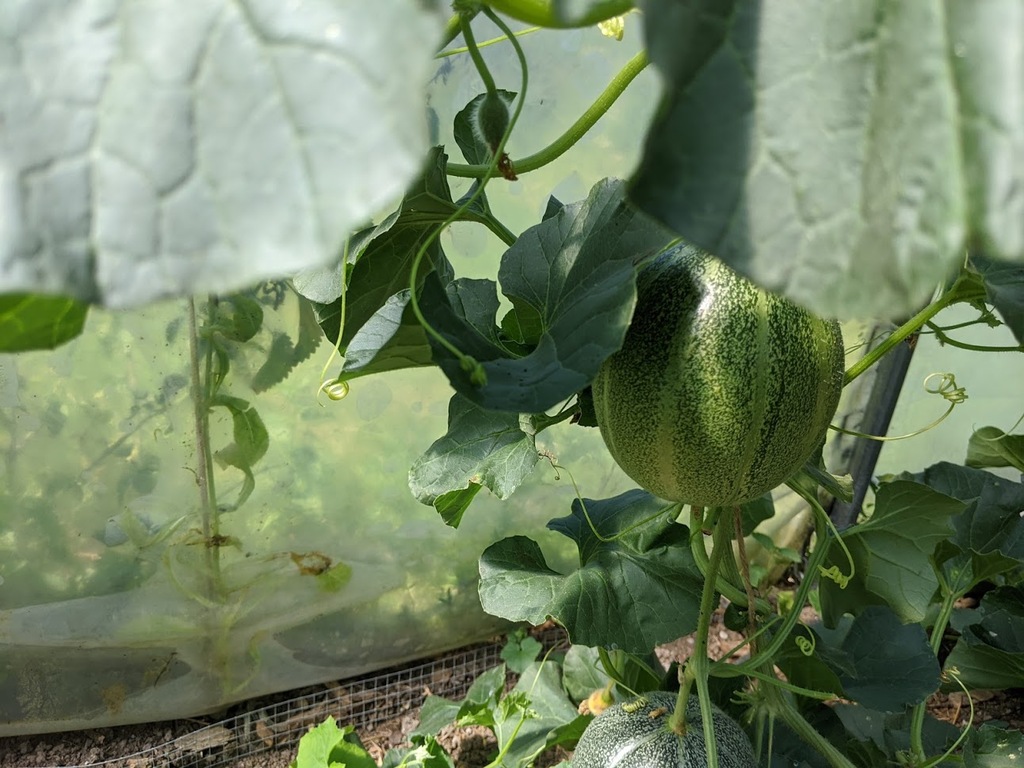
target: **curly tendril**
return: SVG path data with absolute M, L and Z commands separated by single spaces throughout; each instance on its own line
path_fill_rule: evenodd
M 907 439 L 920 435 L 938 426 L 950 415 L 955 407 L 968 399 L 965 388 L 957 386 L 954 374 L 947 372 L 933 372 L 926 377 L 923 383 L 924 390 L 929 394 L 939 395 L 949 403 L 947 410 L 937 419 L 924 427 L 907 434 L 896 436 L 885 436 L 871 435 L 854 430 L 850 430 L 830 424 L 828 428 L 837 432 L 848 435 L 883 442 Z M 936 386 L 928 383 L 939 376 L 939 382 Z
M 809 657 L 813 655 L 816 648 L 816 639 L 812 632 L 810 638 L 801 635 L 796 637 L 794 641 L 799 650 L 805 657 Z
M 837 565 L 833 565 L 826 569 L 823 565 L 818 567 L 819 574 L 824 578 L 831 580 L 841 589 L 845 589 L 856 574 L 856 566 L 851 552 L 828 515 L 820 507 L 814 508 L 814 514 L 818 521 L 822 525 L 832 534 L 833 538 L 839 545 L 847 559 L 850 569 L 849 574 L 844 574 Z
M 944 373 L 933 372 L 924 380 L 924 387 L 927 392 L 931 394 L 939 394 L 954 406 L 967 400 L 968 398 L 965 388 L 957 386 L 954 374 L 948 372 Z M 934 387 L 929 386 L 929 382 L 936 377 L 940 377 L 940 381 L 938 385 Z

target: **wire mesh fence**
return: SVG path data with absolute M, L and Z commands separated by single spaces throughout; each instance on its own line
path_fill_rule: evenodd
M 456 700 L 464 697 L 475 677 L 501 662 L 502 643 L 496 641 L 467 647 L 430 660 L 305 690 L 276 700 L 266 698 L 237 705 L 223 718 L 132 754 L 102 757 L 85 763 L 54 765 L 49 768 L 81 768 L 85 765 L 110 768 L 267 768 L 286 765 L 294 757 L 300 737 L 330 715 L 341 725 L 351 725 L 373 747 L 374 734 L 387 724 L 390 732 L 408 733 L 418 723 L 418 710 L 427 696 L 436 695 Z M 564 631 L 551 628 L 536 636 L 547 649 L 565 642 Z M 19 764 L 3 758 L 0 744 L 0 766 L 15 768 Z

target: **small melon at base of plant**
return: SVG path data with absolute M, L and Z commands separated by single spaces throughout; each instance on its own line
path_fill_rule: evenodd
M 578 742 L 572 761 L 573 768 L 703 768 L 707 765 L 706 748 L 699 703 L 696 696 L 690 696 L 687 706 L 687 729 L 685 735 L 676 734 L 668 726 L 676 705 L 676 694 L 660 691 L 648 693 L 637 699 L 612 706 L 592 721 Z M 714 732 L 716 737 L 719 768 L 756 768 L 756 762 L 751 742 L 738 723 L 717 707 L 712 707 Z

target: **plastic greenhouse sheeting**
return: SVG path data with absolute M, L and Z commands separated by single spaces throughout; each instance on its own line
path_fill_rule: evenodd
M 256 466 L 250 498 L 230 511 L 246 477 L 230 464 L 215 471 L 222 508 L 216 517 L 220 547 L 206 548 L 197 490 L 185 304 L 164 305 L 142 313 L 94 315 L 85 336 L 53 353 L 3 357 L 0 364 L 4 398 L 0 405 L 3 524 L 0 545 L 0 734 L 61 730 L 188 715 L 263 693 L 345 677 L 464 644 L 496 630 L 496 621 L 481 614 L 476 594 L 477 556 L 489 543 L 510 533 L 535 531 L 568 507 L 573 492 L 565 479 L 539 469 L 531 486 L 519 490 L 514 507 L 480 497 L 457 532 L 443 524 L 435 511 L 414 501 L 405 483 L 409 466 L 446 427 L 447 384 L 436 369 L 355 381 L 348 397 L 337 404 L 315 396 L 322 361 L 312 359 L 271 389 L 254 395 L 252 385 L 278 348 L 302 343 L 296 296 L 263 292 L 265 328 L 238 353 L 224 390 L 247 401 L 262 417 L 270 442 Z M 592 430 L 575 429 L 547 441 L 587 487 L 616 483 L 617 473 Z M 221 454 L 232 441 L 232 419 L 214 410 L 211 443 Z
M 477 557 L 486 546 L 505 535 L 542 532 L 548 519 L 566 514 L 574 494 L 568 478 L 539 463 L 530 480 L 506 503 L 480 493 L 456 532 L 411 496 L 406 480 L 411 463 L 445 430 L 450 387 L 435 367 L 354 380 L 349 396 L 337 404 L 315 394 L 330 348 L 318 346 L 294 295 L 274 284 L 253 291 L 265 314 L 260 333 L 234 350 L 223 389 L 244 422 L 251 408 L 266 426 L 267 446 L 248 479 L 231 450 L 234 421 L 227 408 L 216 408 L 210 425 L 220 511 L 204 521 L 197 482 L 187 303 L 166 303 L 128 314 L 91 312 L 83 337 L 53 352 L 0 356 L 0 736 L 142 722 L 199 714 L 257 695 L 354 675 L 471 642 L 495 631 L 497 621 L 482 614 L 476 593 Z M 593 29 L 522 37 L 534 69 L 515 153 L 524 154 L 547 144 L 587 107 L 618 69 L 639 49 L 640 25 L 630 24 L 622 44 Z M 578 200 L 601 176 L 628 175 L 642 141 L 635 118 L 655 108 L 654 75 L 639 79 L 595 130 L 560 161 L 489 193 L 495 210 L 514 231 L 539 222 L 547 195 Z M 544 432 L 544 446 L 570 468 L 585 494 L 599 498 L 631 486 L 613 465 L 596 432 L 564 425 Z M 442 59 L 427 96 L 436 140 L 458 154 L 450 135 L 453 116 L 482 89 L 466 55 Z M 480 228 L 455 226 L 441 241 L 460 274 L 493 276 L 503 246 Z M 509 49 L 492 45 L 484 51 L 501 86 L 516 89 L 520 75 Z M 231 511 L 251 480 L 251 496 Z M 540 533 L 546 547 L 562 537 Z M 211 533 L 220 546 L 206 548 Z

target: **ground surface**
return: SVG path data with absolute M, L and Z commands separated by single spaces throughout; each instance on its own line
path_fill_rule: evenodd
M 210 728 L 219 718 L 207 718 L 40 736 L 0 739 L 0 768 L 31 768 L 103 765 L 107 768 L 189 768 L 193 766 L 229 766 L 240 768 L 286 768 L 295 754 L 292 739 L 275 739 L 273 730 L 254 727 L 264 742 L 257 754 L 229 753 L 224 748 L 236 734 L 224 728 Z M 360 735 L 378 762 L 388 748 L 401 745 L 418 721 L 416 708 L 410 705 L 410 692 L 399 687 L 386 693 L 374 692 L 373 706 L 385 708 L 391 716 L 377 727 Z M 459 768 L 482 768 L 494 754 L 495 743 L 485 728 L 446 728 L 439 739 L 450 751 Z M 1010 726 L 1024 730 L 1024 697 L 982 692 L 975 694 L 975 725 L 993 719 L 1007 721 Z M 929 702 L 929 711 L 937 718 L 962 726 L 967 720 L 969 708 L 965 694 L 957 693 L 948 695 L 938 694 Z M 726 629 L 716 619 L 709 638 L 709 652 L 718 659 L 738 642 L 739 636 Z M 693 638 L 684 638 L 658 650 L 662 663 L 684 659 L 693 648 Z M 455 674 L 445 674 L 432 681 L 430 693 L 449 696 L 469 682 Z M 141 751 L 171 741 L 180 746 L 158 761 L 133 756 Z M 306 713 L 312 724 L 323 719 L 325 712 L 312 707 Z M 566 756 L 563 752 L 544 756 L 543 763 L 550 766 Z M 308 689 L 312 698 L 317 689 Z M 301 733 L 301 727 L 288 732 Z

